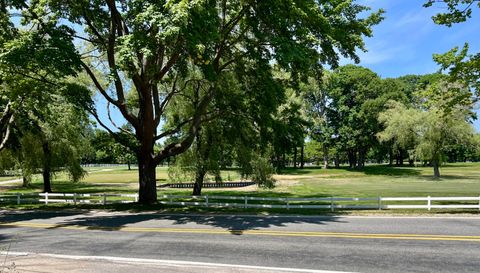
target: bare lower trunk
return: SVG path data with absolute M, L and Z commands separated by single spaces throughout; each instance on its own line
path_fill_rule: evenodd
M 399 165 L 402 166 L 404 165 L 404 153 L 402 149 L 399 151 Z
M 336 153 L 335 156 L 335 168 L 339 168 L 340 166 L 340 158 L 338 153 Z
M 203 170 L 198 170 L 195 177 L 195 182 L 193 191 L 193 195 L 196 196 L 200 196 L 203 186 L 203 184 L 206 172 Z
M 304 143 L 302 143 L 301 150 L 301 155 L 300 168 L 303 169 L 304 167 L 305 160 L 304 155 L 304 145 L 305 147 Z
M 52 192 L 51 185 L 51 151 L 49 145 L 49 143 L 45 141 L 43 144 L 42 149 L 43 147 L 44 158 L 42 174 L 43 178 L 43 192 L 47 192 L 50 193 Z
M 351 169 L 356 168 L 357 164 L 357 156 L 356 151 L 352 150 L 350 150 L 348 151 L 349 167 Z
M 434 177 L 436 178 L 440 178 L 439 164 L 438 160 L 434 160 L 433 159 L 432 164 L 434 171 Z
M 43 187 L 43 192 L 47 192 L 50 193 L 52 192 L 51 185 L 51 174 L 49 169 L 44 169 L 42 173 L 43 179 L 44 189 Z
M 358 160 L 357 167 L 358 169 L 362 169 L 365 165 L 366 156 L 366 152 L 364 150 L 360 150 L 358 154 Z
M 28 187 L 30 184 L 30 178 L 25 176 L 23 176 L 22 179 L 22 186 L 24 187 Z
M 329 166 L 328 165 L 329 156 L 328 153 L 328 148 L 326 144 L 323 144 L 322 148 L 323 150 L 323 167 L 326 169 L 328 169 Z
M 152 204 L 157 202 L 156 176 L 156 165 L 154 161 L 149 154 L 142 156 L 141 153 L 138 157 L 139 179 L 139 203 L 146 204 Z
M 297 147 L 295 147 L 294 150 L 294 157 L 293 162 L 294 160 L 293 164 L 293 167 L 296 168 L 297 168 Z
M 392 148 L 390 148 L 389 153 L 389 166 L 393 166 L 394 156 Z

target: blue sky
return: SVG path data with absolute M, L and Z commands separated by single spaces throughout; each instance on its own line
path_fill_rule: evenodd
M 480 18 L 478 10 L 474 10 L 473 16 L 469 21 L 449 27 L 434 24 L 431 17 L 436 14 L 446 10 L 445 5 L 437 4 L 429 8 L 423 8 L 424 0 L 360 0 L 359 3 L 369 6 L 376 10 L 380 8 L 385 9 L 385 20 L 378 25 L 374 27 L 374 36 L 365 40 L 368 51 L 359 53 L 361 60 L 360 65 L 367 67 L 384 77 L 396 77 L 408 74 L 424 74 L 438 71 L 439 67 L 432 59 L 432 54 L 445 52 L 456 46 L 462 47 L 465 42 L 469 43 L 471 52 L 480 52 L 480 37 L 479 26 Z M 474 125 L 477 131 L 480 131 L 480 121 L 475 121 Z M 350 63 L 346 59 L 341 63 Z
M 432 61 L 432 54 L 445 52 L 456 46 L 463 46 L 464 42 L 469 42 L 472 51 L 479 51 L 480 38 L 478 26 L 479 15 L 474 11 L 474 17 L 465 23 L 455 25 L 450 28 L 434 24 L 431 18 L 434 14 L 445 10 L 445 6 L 440 4 L 427 8 L 421 7 L 427 0 L 361 0 L 357 2 L 371 7 L 375 10 L 381 8 L 385 10 L 385 20 L 378 25 L 374 27 L 374 36 L 365 40 L 368 51 L 367 53 L 360 53 L 361 61 L 360 65 L 366 66 L 384 77 L 395 77 L 407 74 L 423 74 L 438 71 L 438 66 Z
M 360 65 L 367 67 L 379 74 L 383 78 L 400 76 L 408 74 L 424 74 L 436 72 L 439 68 L 432 58 L 432 54 L 445 52 L 456 46 L 462 47 L 465 42 L 469 42 L 472 53 L 480 51 L 479 13 L 474 10 L 473 17 L 465 23 L 455 25 L 450 28 L 434 24 L 431 18 L 434 14 L 445 10 L 445 6 L 438 4 L 428 8 L 421 7 L 427 0 L 361 0 L 357 2 L 369 6 L 374 10 L 385 9 L 385 20 L 378 25 L 374 27 L 374 37 L 364 39 L 369 52 L 358 52 L 361 59 Z M 122 125 L 122 117 L 116 112 L 113 118 Z M 99 104 L 100 115 L 105 115 L 104 104 Z M 475 129 L 480 132 L 480 121 L 474 121 Z M 350 60 L 342 60 L 342 64 L 350 63 Z

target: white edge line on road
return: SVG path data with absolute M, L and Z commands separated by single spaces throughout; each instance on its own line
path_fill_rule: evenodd
M 84 260 L 95 260 L 115 262 L 144 264 L 172 266 L 199 266 L 218 267 L 229 268 L 246 269 L 267 270 L 279 272 L 290 272 L 313 273 L 355 273 L 353 272 L 336 271 L 290 268 L 274 267 L 228 264 L 218 263 L 196 262 L 188 261 L 168 260 L 154 259 L 132 258 L 105 256 L 86 256 L 66 255 L 58 254 L 40 253 L 18 252 L 9 252 L 1 251 L 0 255 L 23 256 L 40 256 L 63 259 Z

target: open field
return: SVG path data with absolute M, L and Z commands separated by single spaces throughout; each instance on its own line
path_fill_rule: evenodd
M 480 163 L 458 163 L 444 166 L 441 170 L 442 178 L 438 180 L 432 179 L 432 169 L 427 167 L 390 167 L 379 165 L 368 166 L 362 171 L 353 171 L 345 168 L 337 169 L 306 168 L 302 169 L 287 169 L 281 174 L 274 175 L 278 182 L 277 187 L 271 190 L 260 189 L 255 186 L 235 189 L 203 189 L 204 194 L 300 197 L 344 196 L 353 197 L 396 196 L 480 196 Z M 98 192 L 119 193 L 136 192 L 138 185 L 137 170 L 129 170 L 122 168 L 88 168 L 89 174 L 79 183 L 67 182 L 67 177 L 61 174 L 55 178 L 53 184 L 53 190 L 57 192 L 70 192 L 85 193 Z M 40 177 L 36 177 L 30 188 L 21 188 L 19 182 L 0 186 L 0 191 L 19 192 L 41 191 L 42 186 Z M 167 167 L 158 167 L 157 172 L 157 179 L 159 184 L 168 183 Z M 191 189 L 170 189 L 162 188 L 158 191 L 167 194 L 191 194 Z M 233 180 L 239 180 L 239 176 L 234 170 L 224 171 L 224 177 L 228 176 Z

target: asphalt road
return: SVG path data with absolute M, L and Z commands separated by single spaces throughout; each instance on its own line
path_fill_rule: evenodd
M 302 217 L 213 216 L 193 215 L 165 215 L 149 213 L 136 214 L 74 211 L 70 212 L 18 212 L 0 211 L 0 247 L 9 247 L 9 252 L 47 253 L 51 256 L 42 255 L 18 256 L 16 265 L 24 263 L 24 269 L 32 268 L 33 261 L 52 261 L 43 264 L 43 272 L 55 272 L 47 266 L 56 263 L 58 268 L 71 263 L 64 260 L 84 256 L 76 259 L 77 268 L 86 269 L 78 272 L 90 272 L 92 266 L 100 272 L 133 272 L 130 267 L 143 268 L 142 272 L 262 272 L 318 270 L 358 272 L 480 272 L 480 217 Z M 7 259 L 15 260 L 14 254 Z M 42 266 L 35 266 L 38 272 Z

